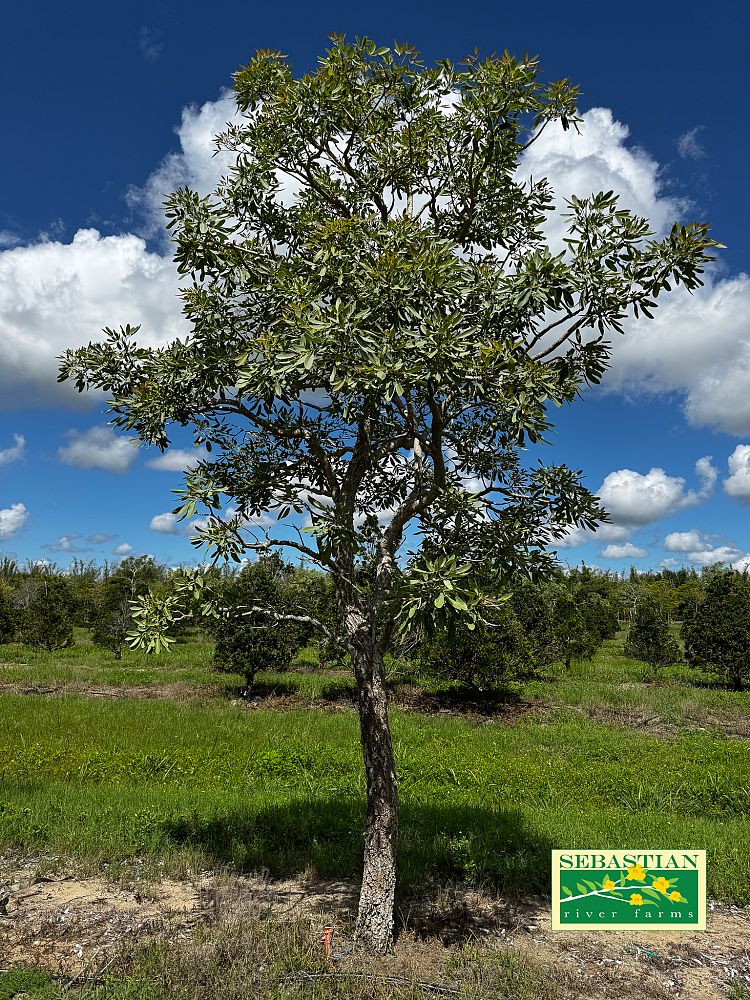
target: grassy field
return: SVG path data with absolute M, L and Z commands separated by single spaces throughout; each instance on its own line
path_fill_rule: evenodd
M 737 692 L 725 689 L 715 675 L 680 665 L 662 669 L 656 676 L 648 665 L 622 655 L 622 636 L 603 644 L 593 661 L 576 663 L 568 674 L 561 667 L 551 668 L 542 679 L 513 683 L 506 695 L 507 701 L 577 709 L 616 723 L 618 717 L 656 721 L 670 727 L 698 727 L 750 736 L 750 690 Z M 202 700 L 237 696 L 245 684 L 241 675 L 217 673 L 212 667 L 213 645 L 195 641 L 178 644 L 169 652 L 156 657 L 125 649 L 122 660 L 116 661 L 112 654 L 93 646 L 84 630 L 77 630 L 75 646 L 52 652 L 15 644 L 0 644 L 0 691 L 44 689 L 85 692 L 97 687 L 118 688 L 124 696 L 132 688 L 162 690 L 177 701 L 180 697 Z M 314 649 L 303 650 L 292 671 L 283 673 L 261 672 L 257 678 L 258 693 L 288 695 L 303 704 L 324 701 L 350 701 L 354 695 L 353 681 L 346 671 L 317 670 Z M 390 678 L 396 701 L 416 691 L 442 696 L 448 706 L 456 686 L 421 676 L 398 665 L 391 665 Z
M 199 871 L 267 871 L 272 875 L 356 879 L 361 866 L 364 784 L 351 681 L 344 671 L 316 671 L 314 653 L 308 650 L 290 673 L 260 675 L 257 699 L 250 704 L 238 698 L 243 678 L 212 671 L 212 646 L 197 642 L 182 644 L 160 658 L 126 651 L 121 662 L 94 648 L 81 633 L 75 646 L 53 653 L 0 645 L 0 851 L 8 858 L 33 857 L 46 870 L 73 863 L 79 871 L 130 879 L 136 864 L 139 878 L 192 876 Z M 452 687 L 392 668 L 393 726 L 401 793 L 400 895 L 405 900 L 416 887 L 457 883 L 495 889 L 517 897 L 549 893 L 549 850 L 554 847 L 614 847 L 707 848 L 710 896 L 719 903 L 750 904 L 750 743 L 747 739 L 750 693 L 725 691 L 713 678 L 677 666 L 654 677 L 647 666 L 624 657 L 618 640 L 605 645 L 594 660 L 516 686 L 483 716 Z M 165 942 L 140 951 L 112 982 L 87 986 L 81 996 L 117 1000 L 172 996 L 371 997 L 432 995 L 383 983 L 363 993 L 354 979 L 298 982 L 289 980 L 292 969 L 313 969 L 310 930 L 285 924 L 277 954 L 266 956 L 275 986 L 258 985 L 247 965 L 237 980 L 223 965 L 199 990 L 179 992 L 174 972 L 197 961 L 194 952 Z M 440 962 L 465 961 L 461 978 L 476 982 L 469 996 L 568 997 L 567 988 L 530 966 L 493 956 L 445 954 Z M 34 1000 L 58 1000 L 61 986 L 45 973 L 24 988 Z M 18 993 L 13 977 L 33 975 L 16 969 L 0 976 L 0 1000 Z M 255 951 L 267 947 L 248 924 Z M 439 715 L 414 708 L 440 706 Z
M 287 874 L 311 869 L 322 875 L 352 876 L 360 862 L 364 791 L 356 718 L 352 711 L 248 709 L 235 703 L 175 704 L 165 700 L 105 700 L 73 695 L 58 697 L 6 695 L 0 701 L 3 742 L 0 751 L 0 843 L 13 850 L 73 855 L 94 867 L 136 856 L 166 862 L 172 872 L 223 864 Z M 645 842 L 663 847 L 708 847 L 711 894 L 719 900 L 750 903 L 750 743 L 711 733 L 685 729 L 665 740 L 625 726 L 608 726 L 561 707 L 543 718 L 518 716 L 511 721 L 485 723 L 394 711 L 393 722 L 403 810 L 401 873 L 404 888 L 430 878 L 489 882 L 507 890 L 543 892 L 547 890 L 549 849 L 555 845 L 615 847 Z

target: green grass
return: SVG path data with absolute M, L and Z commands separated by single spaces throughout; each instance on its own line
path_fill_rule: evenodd
M 622 637 L 604 643 L 592 661 L 574 663 L 569 674 L 559 667 L 543 679 L 531 681 L 515 687 L 522 698 L 598 711 L 608 711 L 656 716 L 664 723 L 677 726 L 704 725 L 717 728 L 729 727 L 750 717 L 750 690 L 737 692 L 722 687 L 716 675 L 680 664 L 654 672 L 647 664 L 625 657 L 622 653 Z
M 243 684 L 241 675 L 217 673 L 213 668 L 213 644 L 195 641 L 176 644 L 169 652 L 156 656 L 123 648 L 121 661 L 115 660 L 114 654 L 93 645 L 84 630 L 76 630 L 76 643 L 70 647 L 52 652 L 19 644 L 0 644 L 0 683 L 43 687 L 108 685 L 124 688 L 138 686 L 151 687 L 175 684 L 206 686 L 207 693 L 218 692 Z
M 747 731 L 750 714 L 750 691 L 738 692 L 725 689 L 715 675 L 679 664 L 654 673 L 647 665 L 622 655 L 623 634 L 603 645 L 592 662 L 574 663 L 569 674 L 560 666 L 550 668 L 540 679 L 510 685 L 509 697 L 549 705 L 569 707 L 612 718 L 606 721 L 629 723 L 630 718 L 654 718 L 671 727 L 703 727 L 731 732 L 736 726 Z M 133 687 L 157 689 L 175 685 L 191 696 L 208 699 L 235 696 L 245 683 L 242 675 L 217 673 L 213 668 L 213 644 L 194 641 L 175 645 L 169 653 L 155 656 L 125 649 L 119 662 L 108 652 L 93 646 L 84 630 L 77 630 L 76 645 L 52 653 L 16 644 L 0 645 L 0 684 L 79 691 L 106 685 L 126 690 Z M 317 670 L 314 648 L 302 650 L 291 672 L 259 672 L 256 681 L 260 698 L 269 694 L 288 695 L 307 703 L 330 700 L 345 703 L 354 698 L 353 679 L 343 671 Z M 457 686 L 419 674 L 407 665 L 392 664 L 389 671 L 396 698 L 405 686 L 436 695 L 450 695 Z
M 112 871 L 133 856 L 175 872 L 225 865 L 287 874 L 312 869 L 323 875 L 356 878 L 361 862 L 364 793 L 356 717 L 353 712 L 251 710 L 227 703 L 192 705 L 150 700 L 102 701 L 77 697 L 5 696 L 0 699 L 0 845 L 28 853 L 69 855 L 96 868 L 106 861 Z M 393 727 L 401 785 L 402 825 L 400 868 L 402 889 L 430 880 L 461 879 L 519 891 L 547 891 L 551 847 L 621 847 L 707 848 L 709 856 L 709 891 L 717 900 L 750 903 L 750 744 L 703 732 L 682 732 L 667 741 L 624 727 L 600 725 L 578 714 L 560 710 L 541 721 L 521 718 L 513 724 L 476 725 L 463 720 L 393 712 Z

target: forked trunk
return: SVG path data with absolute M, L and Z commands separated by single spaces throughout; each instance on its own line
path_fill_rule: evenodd
M 394 906 L 396 882 L 396 860 L 398 836 L 398 797 L 393 748 L 388 718 L 384 665 L 381 653 L 369 641 L 358 648 L 353 658 L 354 671 L 357 684 L 361 739 L 366 774 L 367 800 L 363 872 L 355 940 L 381 953 L 389 950 L 393 942 Z

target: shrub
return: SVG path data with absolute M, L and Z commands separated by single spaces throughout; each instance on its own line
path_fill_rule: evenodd
M 679 647 L 671 632 L 666 614 L 661 604 L 657 600 L 644 597 L 636 606 L 623 651 L 626 655 L 650 664 L 653 669 L 680 661 L 682 657 Z
M 454 629 L 439 629 L 423 642 L 419 655 L 420 667 L 434 676 L 457 681 L 478 691 L 498 690 L 506 686 L 508 682 L 533 676 L 536 665 L 530 644 L 510 603 L 500 607 L 491 625 L 478 626 L 472 631 L 459 626 Z
M 71 594 L 64 578 L 50 574 L 41 574 L 28 578 L 16 594 L 20 604 L 19 613 L 18 636 L 23 643 L 52 650 L 69 646 L 73 644 L 73 623 L 72 619 L 73 603 Z
M 289 629 L 285 623 L 272 623 L 267 619 L 255 618 L 241 624 L 231 623 L 217 639 L 214 660 L 215 668 L 222 672 L 240 673 L 244 676 L 247 688 L 251 689 L 257 672 L 262 670 L 275 671 L 288 670 L 301 646 L 299 634 L 295 629 Z
M 107 580 L 103 585 L 100 597 L 93 612 L 92 631 L 92 639 L 95 644 L 112 651 L 118 661 L 121 657 L 121 652 L 128 631 L 132 628 L 133 622 L 131 614 L 129 598 L 129 588 L 126 580 L 116 575 Z
M 258 612 L 248 614 L 248 609 L 255 607 L 282 614 L 300 612 L 288 583 L 293 571 L 275 554 L 261 557 L 255 562 L 245 567 L 239 575 L 225 584 L 223 598 L 225 613 L 221 621 L 213 629 L 216 640 L 214 663 L 216 670 L 243 674 L 248 690 L 252 687 L 256 673 L 260 670 L 284 671 L 290 667 L 297 652 L 310 638 L 310 629 L 306 626 L 284 621 L 274 621 L 271 615 Z
M 16 613 L 11 603 L 10 594 L 10 590 L 0 586 L 0 643 L 12 642 L 16 632 L 17 618 Z
M 570 670 L 572 660 L 591 660 L 599 644 L 598 637 L 589 632 L 579 606 L 573 596 L 568 591 L 561 591 L 553 603 L 552 622 L 559 657 L 564 661 L 566 669 Z
M 599 645 L 603 640 L 612 639 L 617 633 L 619 625 L 617 611 L 609 599 L 596 592 L 580 593 L 576 602 L 586 630 Z
M 741 690 L 750 676 L 750 580 L 745 572 L 713 569 L 708 576 L 703 603 L 698 605 L 692 619 L 683 625 L 686 660 L 694 666 L 709 666 L 724 675 L 734 689 Z
M 517 584 L 513 590 L 513 608 L 529 643 L 534 661 L 539 667 L 554 663 L 559 657 L 558 645 L 553 620 L 554 597 L 552 588 L 546 583 L 537 583 L 526 580 Z

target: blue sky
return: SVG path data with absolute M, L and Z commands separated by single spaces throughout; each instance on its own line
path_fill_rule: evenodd
M 0 554 L 67 565 L 72 557 L 100 560 L 147 552 L 169 563 L 195 558 L 186 537 L 168 518 L 180 454 L 161 468 L 148 465 L 154 457 L 113 437 L 98 400 L 78 398 L 55 384 L 55 355 L 98 336 L 101 326 L 142 321 L 146 342 L 157 343 L 181 330 L 174 275 L 157 210 L 163 193 L 180 182 L 209 185 L 218 168 L 208 141 L 232 111 L 223 93 L 234 71 L 258 48 L 281 48 L 300 72 L 311 69 L 331 30 L 415 43 L 428 59 L 459 58 L 472 49 L 538 53 L 549 78 L 568 76 L 582 87 L 583 135 L 552 135 L 524 167 L 536 175 L 544 171 L 560 194 L 615 187 L 628 205 L 646 214 L 663 230 L 675 218 L 709 220 L 726 248 L 701 294 L 671 300 L 650 326 L 633 325 L 617 348 L 606 386 L 558 412 L 547 458 L 580 468 L 614 513 L 613 524 L 593 538 L 572 533 L 562 558 L 616 568 L 749 561 L 750 445 L 750 213 L 744 190 L 748 149 L 744 68 L 747 64 L 750 12 L 745 5 L 681 3 L 575 4 L 381 4 L 358 8 L 342 3 L 263 5 L 228 2 L 213 6 L 161 0 L 104 7 L 88 2 L 15 4 L 4 12 L 0 67 L 4 152 L 0 164 Z

